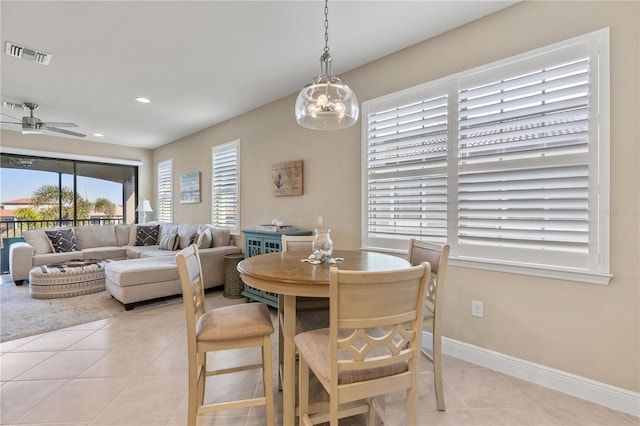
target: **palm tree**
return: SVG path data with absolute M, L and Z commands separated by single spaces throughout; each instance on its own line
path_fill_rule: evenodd
M 115 204 L 106 198 L 101 198 L 96 199 L 94 206 L 94 210 L 103 213 L 108 217 L 114 217 L 116 210 Z
M 76 192 L 74 196 L 72 189 L 65 187 L 60 188 L 56 185 L 43 185 L 35 190 L 32 197 L 34 205 L 36 208 L 53 203 L 57 204 L 61 201 L 62 213 L 62 217 L 59 217 L 59 209 L 57 205 L 38 209 L 44 220 L 69 220 L 73 219 L 73 215 L 74 197 L 76 202 L 77 219 L 88 219 L 93 205 L 88 200 L 84 199 Z

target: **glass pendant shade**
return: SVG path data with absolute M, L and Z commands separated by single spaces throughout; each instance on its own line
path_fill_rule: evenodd
M 333 130 L 347 128 L 353 125 L 357 122 L 359 111 L 358 101 L 353 91 L 338 78 L 331 75 L 330 66 L 331 57 L 326 51 L 321 58 L 321 74 L 301 90 L 296 101 L 295 111 L 297 123 L 303 127 L 315 130 Z

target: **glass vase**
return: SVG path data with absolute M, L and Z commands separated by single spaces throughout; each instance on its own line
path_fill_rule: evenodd
M 319 228 L 315 230 L 315 236 L 312 245 L 313 254 L 315 258 L 323 263 L 327 263 L 331 259 L 332 255 L 333 247 L 333 243 L 330 237 L 330 229 Z

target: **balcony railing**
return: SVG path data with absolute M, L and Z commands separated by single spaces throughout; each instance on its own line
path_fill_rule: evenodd
M 96 226 L 108 224 L 122 224 L 124 222 L 122 217 L 115 217 L 111 218 L 97 218 L 73 220 L 26 220 L 4 221 L 0 222 L 0 237 L 5 238 L 11 238 L 22 237 L 23 232 L 30 229 L 41 228 L 66 227 L 71 226 Z

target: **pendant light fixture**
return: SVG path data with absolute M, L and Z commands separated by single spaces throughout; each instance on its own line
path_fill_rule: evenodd
M 320 59 L 320 75 L 313 79 L 313 81 L 302 89 L 297 97 L 295 109 L 296 119 L 299 125 L 314 130 L 333 130 L 347 128 L 355 124 L 358 118 L 359 108 L 357 98 L 351 89 L 338 78 L 331 75 L 331 64 L 332 58 L 329 53 L 328 40 L 328 0 L 325 0 L 325 6 L 324 10 L 325 16 L 325 44 L 324 51 Z

